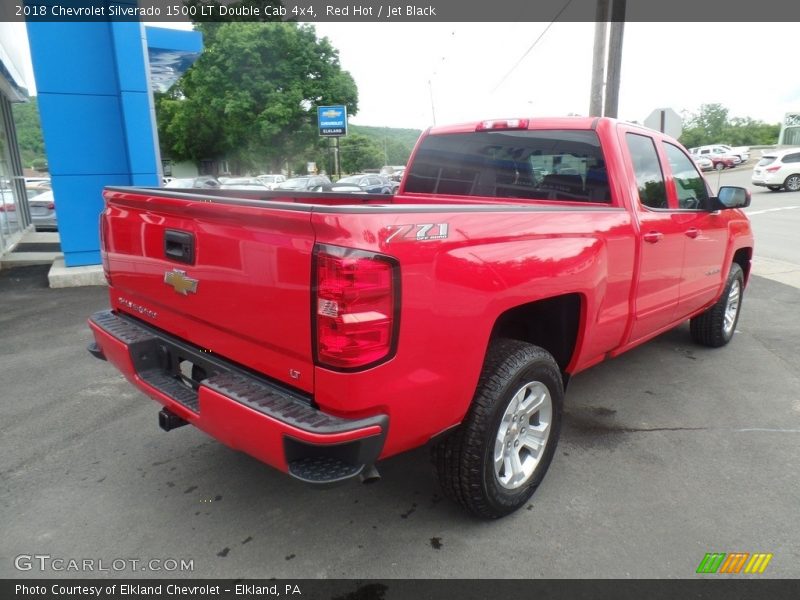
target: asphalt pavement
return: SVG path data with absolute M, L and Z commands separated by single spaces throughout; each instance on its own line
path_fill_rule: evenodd
M 756 276 L 746 292 L 738 333 L 730 345 L 717 351 L 692 345 L 685 325 L 635 350 L 575 377 L 568 390 L 563 434 L 549 474 L 527 507 L 498 522 L 479 522 L 442 497 L 424 448 L 382 462 L 382 482 L 367 486 L 354 483 L 327 490 L 309 488 L 187 426 L 165 434 L 157 426 L 157 405 L 133 388 L 108 364 L 94 359 L 84 350 L 90 339 L 85 317 L 107 305 L 105 288 L 48 289 L 46 266 L 0 271 L 0 561 L 0 577 L 28 577 L 439 578 L 692 578 L 706 552 L 766 552 L 774 555 L 762 577 L 800 577 L 800 525 L 796 471 L 800 460 L 799 289 Z M 53 570 L 53 559 L 91 560 L 95 571 Z M 45 570 L 31 557 L 47 555 Z M 184 561 L 187 570 L 165 570 Z

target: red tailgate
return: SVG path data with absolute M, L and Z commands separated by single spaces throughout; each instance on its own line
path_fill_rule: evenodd
M 178 193 L 132 191 L 109 189 L 104 192 L 107 206 L 103 215 L 104 263 L 111 276 L 111 306 L 207 350 L 307 392 L 313 391 L 310 315 L 311 259 L 314 237 L 308 208 L 300 205 L 288 208 L 267 202 L 203 201 Z

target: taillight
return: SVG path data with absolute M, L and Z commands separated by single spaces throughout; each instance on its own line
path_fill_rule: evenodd
M 15 204 L 0 204 L 0 212 L 15 212 L 16 208 Z
M 392 357 L 395 351 L 399 324 L 399 266 L 396 260 L 380 254 L 334 246 L 317 245 L 314 250 L 313 315 L 314 319 L 316 360 L 317 364 L 335 369 L 349 370 L 373 366 Z
M 54 210 L 55 208 L 55 203 L 53 202 L 49 202 L 47 205 L 47 209 L 50 210 Z
M 781 166 L 777 166 L 765 168 L 768 173 L 774 173 L 780 170 Z
M 108 237 L 108 229 L 109 225 L 104 211 L 100 213 L 100 225 L 99 229 L 100 243 L 100 251 L 104 276 L 108 284 L 111 285 L 112 281 L 110 271 L 110 267 L 108 259 L 108 249 L 106 244 Z

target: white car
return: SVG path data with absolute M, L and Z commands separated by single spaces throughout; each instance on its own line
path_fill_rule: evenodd
M 695 155 L 691 155 L 695 163 L 702 171 L 706 171 L 714 169 L 714 162 L 709 158 L 703 156 Z
M 783 188 L 792 192 L 800 191 L 800 147 L 781 150 L 771 151 L 763 156 L 754 169 L 752 177 L 752 185 L 766 187 L 771 191 L 777 191 Z
M 281 174 L 263 174 L 256 177 L 267 189 L 272 190 L 276 188 L 280 184 L 286 181 L 286 177 Z
M 729 157 L 733 158 L 735 164 L 737 165 L 749 159 L 749 148 L 746 153 L 740 148 L 734 149 L 729 146 L 717 144 L 698 147 L 689 149 L 691 156 L 710 157 Z

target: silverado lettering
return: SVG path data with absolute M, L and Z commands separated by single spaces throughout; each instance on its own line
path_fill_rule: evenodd
M 133 384 L 163 406 L 158 418 L 165 431 L 190 423 L 215 438 L 305 482 L 325 484 L 357 478 L 375 479 L 378 460 L 430 443 L 433 461 L 445 493 L 477 516 L 496 519 L 524 505 L 545 476 L 557 445 L 568 378 L 690 319 L 691 338 L 707 346 L 725 346 L 734 335 L 753 254 L 753 235 L 743 211 L 751 199 L 744 188 L 723 187 L 714 193 L 679 142 L 656 131 L 602 117 L 498 120 L 429 129 L 420 137 L 396 196 L 276 191 L 239 197 L 234 192 L 108 186 L 101 220 L 102 256 L 110 291 L 110 309 L 91 316 L 92 354 L 112 362 Z

